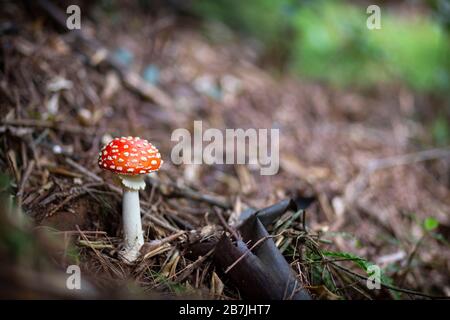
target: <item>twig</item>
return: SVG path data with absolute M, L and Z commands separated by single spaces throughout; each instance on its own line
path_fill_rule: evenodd
M 69 158 L 65 158 L 66 163 L 80 172 L 86 176 L 90 177 L 92 179 L 97 182 L 104 182 L 103 179 L 94 173 L 90 171 L 83 166 L 77 163 L 71 159 Z
M 159 244 L 158 245 L 164 244 L 176 239 L 182 235 L 186 233 L 186 231 L 182 230 L 178 232 L 177 232 L 174 234 L 168 236 L 162 239 L 154 240 L 155 241 Z
M 162 220 L 161 220 L 148 212 L 149 211 L 143 210 L 142 210 L 144 214 L 144 217 L 147 218 L 156 224 L 170 231 L 175 232 L 179 232 L 180 230 L 172 226 L 166 222 Z
M 16 180 L 16 184 L 17 182 L 18 184 L 21 179 L 20 171 L 19 170 L 17 164 L 16 155 L 13 149 L 12 149 L 7 152 L 7 157 L 8 163 L 11 169 L 12 170 Z
M 215 248 L 213 248 L 207 253 L 203 256 L 201 256 L 194 262 L 188 265 L 184 268 L 172 276 L 173 277 L 174 277 L 181 273 L 181 274 L 176 280 L 177 284 L 181 282 L 189 276 L 195 268 L 207 259 L 215 250 Z
M 60 123 L 47 121 L 43 120 L 27 119 L 12 119 L 10 120 L 2 120 L 2 125 L 12 126 L 31 127 L 44 128 L 68 132 L 76 134 L 92 135 L 92 128 L 85 128 L 78 126 L 71 125 L 66 123 Z
M 386 158 L 382 159 L 377 159 L 370 161 L 367 168 L 371 172 L 382 169 L 398 166 L 416 163 L 419 162 L 431 160 L 442 158 L 450 157 L 450 148 L 439 148 L 437 149 L 432 149 L 403 155 Z
M 303 231 L 306 233 L 308 233 L 306 227 L 306 210 L 302 210 L 303 212 L 302 223 Z
M 143 256 L 142 260 L 145 260 L 168 251 L 171 250 L 172 246 L 171 248 L 170 244 L 163 244 L 154 248 L 151 248 L 149 252 L 148 252 Z
M 413 295 L 425 297 L 432 299 L 450 299 L 450 297 L 446 296 L 438 296 L 430 295 L 420 292 L 408 289 L 405 289 L 394 286 L 388 285 L 389 284 L 380 283 L 381 286 L 387 289 Z M 338 264 L 331 261 L 328 261 L 329 263 L 347 273 L 355 277 L 359 278 L 363 280 L 369 280 L 369 278 L 352 271 Z
M 47 226 L 38 226 L 34 228 L 37 229 L 46 229 L 50 231 L 51 233 L 56 234 L 65 234 L 69 235 L 80 234 L 80 232 L 79 230 L 72 230 L 64 231 L 60 231 L 57 229 Z M 85 231 L 81 231 L 84 234 L 92 234 L 96 235 L 98 234 L 103 235 L 107 235 L 107 232 L 105 231 L 97 231 L 83 230 Z
M 220 221 L 223 226 L 236 240 L 240 240 L 241 238 L 237 232 L 228 224 L 223 216 L 219 210 L 220 209 L 214 208 L 214 210 L 218 217 Z
M 79 240 L 78 243 L 80 245 L 92 248 L 101 249 L 114 249 L 114 246 L 111 244 L 107 244 L 102 241 L 97 241 L 83 240 Z
M 100 261 L 103 269 L 104 269 L 104 271 L 108 272 L 108 268 L 105 266 L 105 262 L 111 270 L 116 273 L 116 275 L 122 276 L 118 270 L 113 266 L 110 264 L 108 265 L 108 264 L 105 259 L 104 259 L 96 249 L 97 248 L 93 247 L 89 240 L 81 230 L 77 224 L 76 227 L 81 237 L 85 240 L 88 247 L 92 249 Z
M 122 193 L 122 190 L 118 187 L 117 186 L 106 183 L 103 179 L 91 171 L 69 158 L 65 158 L 66 163 L 77 170 L 81 173 L 97 182 L 105 184 L 111 190 L 120 194 Z
M 65 176 L 67 177 L 76 178 L 81 178 L 82 176 L 82 175 L 78 173 L 68 169 L 61 167 L 56 167 L 52 165 L 44 165 L 45 168 L 51 173 L 52 173 Z
M 161 181 L 151 177 L 145 178 L 153 185 L 155 185 L 162 194 L 169 195 L 174 195 L 184 197 L 193 200 L 203 202 L 222 208 L 226 210 L 233 208 L 230 204 L 221 200 L 214 196 L 210 195 L 202 194 L 187 187 L 181 187 L 171 182 L 170 183 L 166 182 L 161 182 Z
M 28 165 L 24 174 L 21 181 L 20 186 L 16 195 L 20 198 L 22 197 L 24 190 L 25 187 L 30 175 L 34 168 L 35 162 L 36 161 L 32 160 L 28 163 Z
M 46 217 L 50 217 L 60 209 L 66 204 L 72 200 L 86 193 L 86 191 L 82 190 L 80 190 L 80 191 L 74 194 L 68 196 L 53 209 L 48 213 L 47 212 Z
M 176 233 L 166 237 L 162 239 L 153 240 L 148 243 L 148 245 L 146 242 L 146 252 L 148 252 L 144 255 L 143 260 L 152 257 L 157 253 L 161 253 L 166 251 L 168 251 L 164 249 L 171 249 L 169 242 L 176 239 L 182 235 L 186 233 L 186 231 L 180 231 Z M 167 244 L 169 245 L 167 248 L 162 248 Z M 160 252 L 159 249 L 163 250 L 165 251 Z
M 404 282 L 409 271 L 413 260 L 425 238 L 427 234 L 426 233 L 421 236 L 421 237 L 415 244 L 413 249 L 409 255 L 405 266 L 404 268 L 404 272 L 401 274 L 399 283 L 403 285 Z

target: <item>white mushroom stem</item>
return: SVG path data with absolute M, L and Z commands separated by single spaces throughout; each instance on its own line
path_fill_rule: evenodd
M 139 191 L 124 189 L 123 196 L 122 210 L 124 234 L 124 248 L 121 254 L 123 258 L 131 262 L 135 260 L 139 257 L 140 249 L 144 243 L 140 212 L 139 197 Z
M 140 256 L 140 250 L 144 243 L 140 211 L 139 194 L 139 190 L 145 188 L 145 183 L 142 176 L 120 176 L 123 187 L 124 185 L 123 191 L 122 214 L 123 218 L 124 238 L 124 247 L 120 254 L 122 258 L 129 262 L 135 261 Z

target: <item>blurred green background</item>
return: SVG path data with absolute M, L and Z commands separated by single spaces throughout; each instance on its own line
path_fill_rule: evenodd
M 259 40 L 263 45 L 267 54 L 286 57 L 285 70 L 292 71 L 299 76 L 322 80 L 338 86 L 355 86 L 365 88 L 376 84 L 402 81 L 415 90 L 423 92 L 435 92 L 444 93 L 450 89 L 449 35 L 445 30 L 448 17 L 448 1 L 423 2 L 424 11 L 408 12 L 389 3 L 385 5 L 381 4 L 381 30 L 369 30 L 366 26 L 366 21 L 369 15 L 366 11 L 367 5 L 362 2 L 339 1 L 249 0 L 245 1 L 235 0 L 199 0 L 192 3 L 194 11 L 206 19 L 222 22 L 235 30 Z

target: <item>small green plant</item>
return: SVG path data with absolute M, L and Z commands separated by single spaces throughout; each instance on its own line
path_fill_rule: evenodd
M 424 221 L 423 226 L 425 230 L 429 232 L 433 231 L 438 228 L 439 224 L 438 220 L 433 217 L 427 217 Z
M 177 294 L 181 294 L 185 293 L 190 289 L 184 284 L 173 281 L 169 278 L 160 273 L 153 270 L 148 270 L 149 274 L 152 279 L 157 283 L 165 287 L 171 292 Z

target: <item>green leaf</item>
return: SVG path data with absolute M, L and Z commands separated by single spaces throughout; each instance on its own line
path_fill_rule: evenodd
M 438 220 L 433 217 L 428 217 L 424 220 L 424 224 L 423 225 L 426 231 L 432 231 L 436 229 L 439 225 L 439 224 Z
M 351 253 L 345 252 L 344 252 L 323 251 L 322 254 L 326 256 L 331 257 L 343 259 L 348 259 L 348 260 L 353 262 L 354 263 L 363 270 L 367 272 L 367 270 L 373 263 L 366 260 L 365 259 Z
M 366 272 L 369 277 L 373 274 L 368 271 L 369 266 L 376 264 L 367 260 L 351 253 L 345 252 L 323 251 L 321 253 L 325 256 L 344 259 L 347 259 L 352 262 Z M 381 272 L 381 283 L 385 285 L 393 285 L 393 279 L 387 275 L 382 269 Z M 394 295 L 394 299 L 399 299 L 400 295 L 396 292 L 391 290 Z

